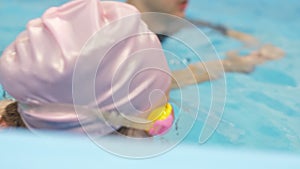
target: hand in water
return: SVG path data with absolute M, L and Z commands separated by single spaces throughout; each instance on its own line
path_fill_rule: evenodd
M 172 88 L 176 88 L 182 86 L 190 85 L 220 78 L 223 76 L 224 72 L 232 72 L 249 73 L 253 71 L 256 65 L 262 64 L 264 62 L 281 58 L 284 56 L 284 51 L 281 49 L 272 45 L 264 45 L 259 49 L 245 56 L 240 56 L 237 51 L 231 51 L 226 53 L 227 58 L 223 60 L 218 60 L 206 62 L 205 63 L 201 62 L 191 64 L 185 69 L 173 71 L 173 75 Z
M 253 52 L 254 55 L 255 53 L 257 57 L 258 57 L 265 62 L 265 61 L 270 60 L 274 60 L 282 58 L 285 54 L 285 52 L 281 49 L 270 44 L 266 45 L 265 45 L 261 47 L 258 51 Z
M 281 49 L 272 45 L 264 45 L 259 49 L 253 52 L 246 56 L 239 56 L 236 51 L 227 52 L 227 57 L 224 61 L 224 66 L 225 70 L 233 72 L 238 72 L 249 73 L 254 70 L 254 67 L 267 61 L 279 59 L 283 57 L 285 52 Z

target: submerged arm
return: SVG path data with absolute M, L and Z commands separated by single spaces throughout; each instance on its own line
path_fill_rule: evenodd
M 285 55 L 284 51 L 279 48 L 275 47 L 271 45 L 265 45 L 258 50 L 253 52 L 246 56 L 240 56 L 235 52 L 228 52 L 227 57 L 223 60 L 219 60 L 211 61 L 203 63 L 201 62 L 195 63 L 188 65 L 188 67 L 184 69 L 178 70 L 172 72 L 173 78 L 171 86 L 173 88 L 177 88 L 182 87 L 188 85 L 200 83 L 207 81 L 216 79 L 221 78 L 224 72 L 232 72 L 249 73 L 253 71 L 256 65 L 259 65 L 268 61 L 279 59 Z

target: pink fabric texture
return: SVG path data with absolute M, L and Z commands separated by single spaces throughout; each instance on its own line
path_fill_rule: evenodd
M 62 130 L 82 132 L 81 124 L 90 132 L 102 135 L 110 133 L 119 126 L 111 126 L 89 114 L 88 110 L 82 115 L 78 115 L 73 109 L 74 99 L 73 91 L 74 69 L 79 59 L 84 60 L 80 64 L 84 67 L 78 75 L 81 80 L 83 98 L 86 92 L 85 84 L 89 79 L 88 77 L 94 63 L 99 62 L 96 73 L 94 77 L 95 99 L 86 99 L 78 105 L 90 108 L 98 108 L 104 112 L 117 111 L 126 115 L 147 117 L 147 113 L 157 106 L 162 105 L 163 95 L 154 93 L 167 93 L 171 82 L 170 72 L 159 41 L 154 33 L 149 31 L 147 27 L 140 17 L 140 13 L 132 6 L 119 2 L 101 2 L 97 0 L 75 0 L 58 7 L 49 8 L 40 18 L 32 20 L 28 23 L 27 27 L 5 51 L 0 59 L 0 81 L 6 91 L 19 102 L 19 111 L 26 125 L 32 129 L 41 129 Z M 96 40 L 93 44 L 93 36 L 97 36 Z M 132 16 L 129 22 L 125 19 Z

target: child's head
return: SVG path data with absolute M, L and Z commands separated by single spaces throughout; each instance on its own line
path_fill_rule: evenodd
M 78 117 L 72 104 L 86 108 L 98 108 L 104 112 L 117 111 L 129 116 L 147 117 L 150 111 L 167 103 L 166 96 L 170 88 L 171 79 L 169 69 L 160 44 L 157 38 L 140 19 L 138 11 L 129 5 L 117 2 L 101 2 L 97 0 L 77 0 L 68 3 L 60 7 L 47 10 L 41 18 L 33 20 L 28 23 L 27 28 L 4 52 L 0 60 L 0 80 L 6 91 L 18 101 L 19 111 L 27 127 L 49 129 L 77 131 L 82 131 Z M 85 119 L 84 124 L 95 133 L 102 134 L 111 133 L 113 129 L 100 120 L 90 119 Z M 74 83 L 80 87 L 82 102 L 74 102 L 74 90 L 79 91 L 74 88 Z M 94 99 L 84 98 L 93 91 Z M 85 85 L 92 82 L 93 86 Z M 80 72 L 75 74 L 75 69 Z M 116 128 L 121 126 L 112 126 Z
M 142 12 L 156 12 L 165 13 L 173 15 L 180 17 L 184 17 L 185 15 L 185 10 L 187 6 L 188 2 L 188 0 L 128 0 L 128 3 L 130 3 L 136 6 Z

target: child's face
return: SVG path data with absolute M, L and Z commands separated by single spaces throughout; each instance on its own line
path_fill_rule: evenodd
M 188 0 L 144 0 L 144 2 L 151 11 L 155 12 L 159 12 L 166 13 L 178 16 L 179 17 L 184 17 L 185 15 L 185 10 L 187 6 L 188 2 Z

